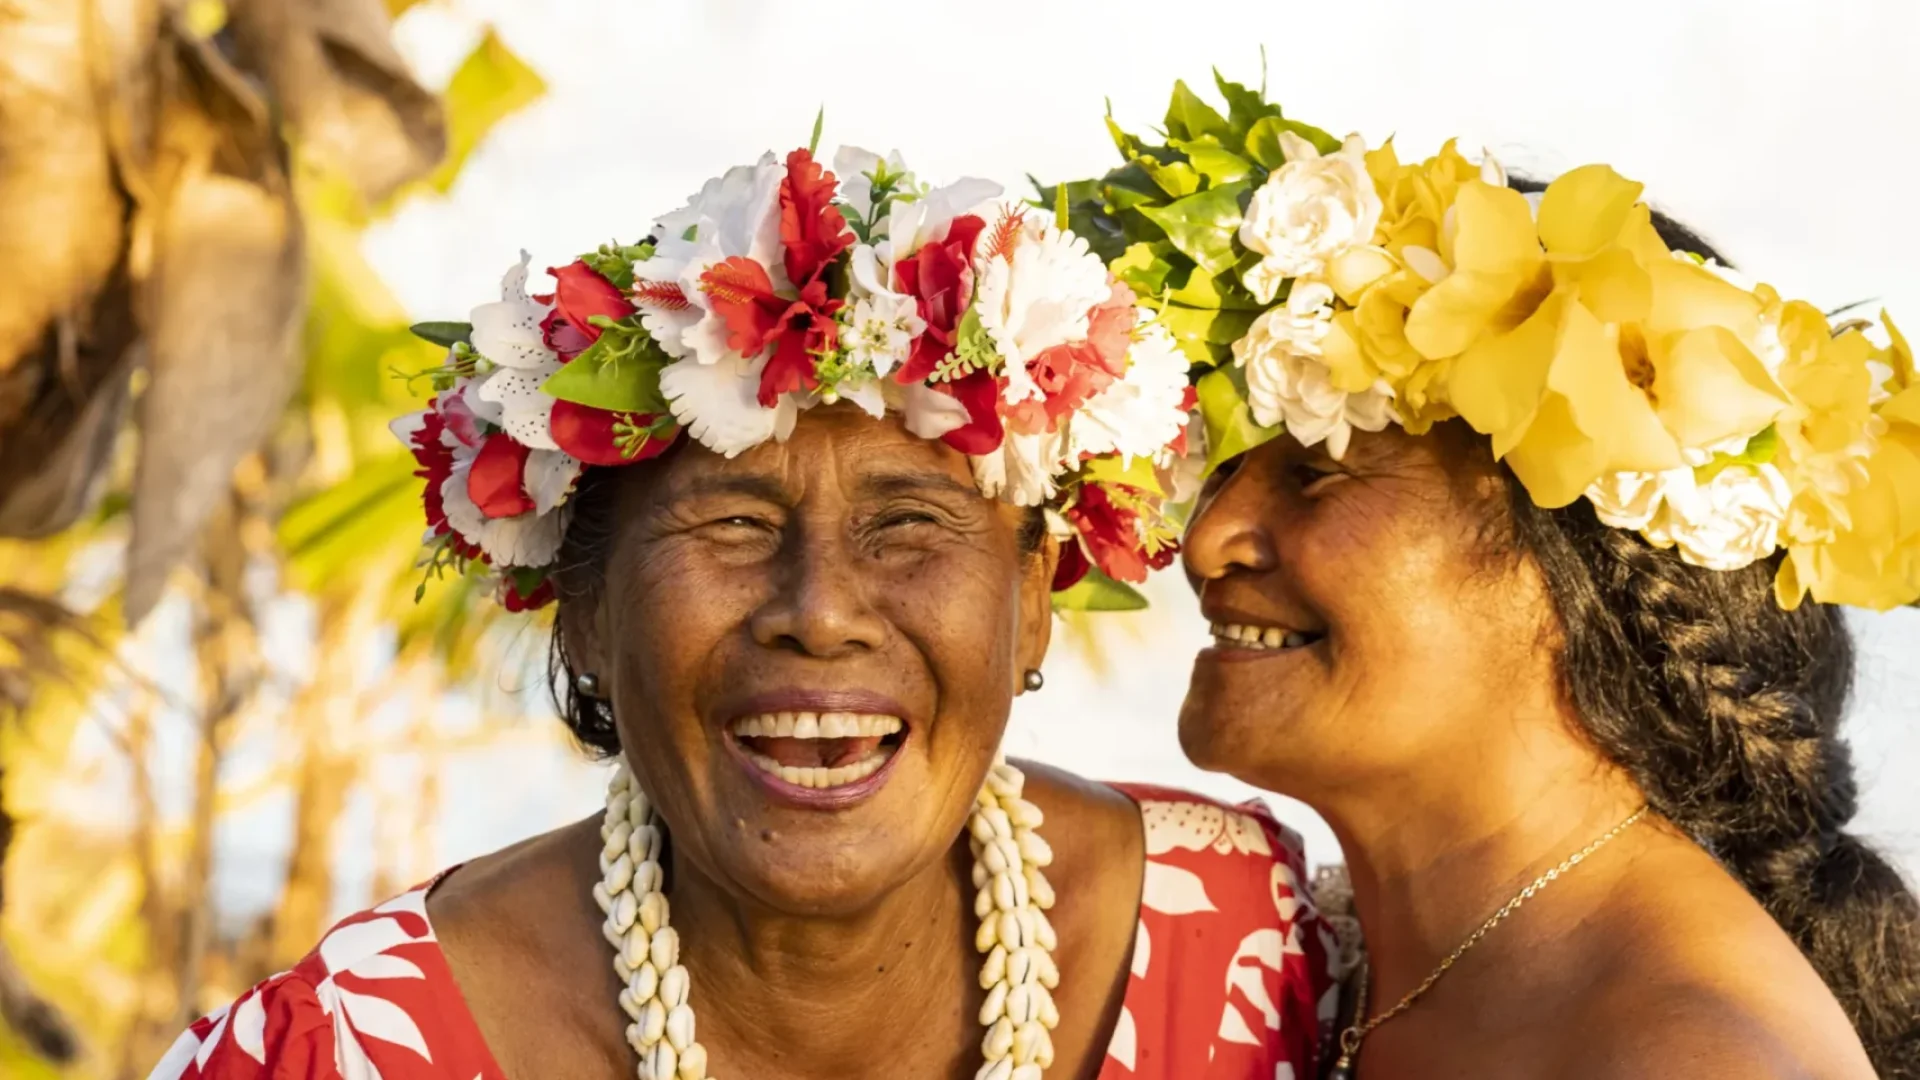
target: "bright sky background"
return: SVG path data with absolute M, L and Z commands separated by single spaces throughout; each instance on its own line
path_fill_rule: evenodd
M 1032 0 L 772 3 L 755 0 L 545 0 L 437 0 L 402 19 L 402 43 L 430 84 L 441 81 L 489 22 L 551 82 L 549 97 L 497 130 L 446 201 L 414 206 L 368 241 L 376 265 L 418 318 L 457 318 L 494 292 L 500 273 L 523 246 L 545 267 L 615 237 L 630 241 L 724 167 L 805 143 L 817 108 L 826 108 L 825 144 L 901 150 L 924 179 L 985 175 L 1022 190 L 1026 172 L 1048 179 L 1092 175 L 1115 161 L 1101 121 L 1104 97 L 1131 130 L 1159 122 L 1173 79 L 1206 85 L 1212 64 L 1238 80 L 1257 83 L 1265 44 L 1270 94 L 1296 116 L 1334 131 L 1397 136 L 1404 157 L 1425 156 L 1450 134 L 1537 175 L 1600 159 L 1649 184 L 1654 201 L 1700 229 L 1751 275 L 1827 307 L 1877 298 L 1920 328 L 1920 216 L 1910 211 L 1920 164 L 1919 3 L 1900 0 L 1617 0 L 1604 4 L 1378 0 L 1064 4 Z M 1105 778 L 1161 781 L 1240 798 L 1247 789 L 1186 766 L 1173 735 L 1174 717 L 1205 629 L 1181 583 L 1161 581 L 1151 615 L 1113 619 L 1101 632 L 1106 669 L 1093 671 L 1080 651 L 1056 649 L 1044 692 L 1021 702 L 1008 749 Z M 1869 806 L 1860 824 L 1920 870 L 1920 610 L 1859 619 L 1865 655 L 1852 730 Z M 470 857 L 598 806 L 599 781 L 559 750 L 534 754 L 521 745 L 460 766 L 450 778 L 441 861 Z M 1280 812 L 1312 839 L 1316 859 L 1335 855 L 1322 826 L 1299 806 Z

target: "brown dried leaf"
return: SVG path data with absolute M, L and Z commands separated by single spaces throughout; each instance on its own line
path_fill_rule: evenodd
M 262 72 L 305 148 L 316 153 L 347 177 L 367 201 L 380 202 L 402 185 L 429 173 L 445 152 L 446 133 L 439 100 L 415 81 L 392 42 L 390 17 L 383 0 L 236 0 L 232 7 L 232 25 L 246 65 Z
M 130 625 L 137 623 L 163 592 L 169 570 L 191 551 L 207 515 L 228 489 L 234 466 L 266 439 L 298 382 L 298 334 L 305 311 L 304 246 L 291 194 L 235 177 L 208 172 L 185 178 L 175 190 L 159 238 L 149 306 L 150 381 L 138 408 L 143 440 L 135 480 L 125 613 Z
M 86 5 L 74 0 L 10 0 L 0 11 L 0 297 L 0 374 L 8 371 L 40 347 L 49 325 L 58 316 L 80 319 L 90 298 L 114 266 L 122 244 L 126 206 L 114 183 L 113 166 L 93 81 L 98 59 L 91 55 Z M 17 422 L 25 400 L 0 400 L 0 432 Z

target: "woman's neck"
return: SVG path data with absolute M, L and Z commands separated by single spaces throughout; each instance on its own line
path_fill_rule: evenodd
M 964 1052 L 977 1058 L 977 969 L 971 907 L 961 887 L 967 874 L 966 849 L 958 847 L 862 914 L 836 918 L 794 916 L 744 901 L 689 867 L 676 867 L 672 887 L 673 923 L 681 935 L 683 958 L 694 977 L 694 1003 L 702 1041 L 721 1050 L 731 1073 L 761 1076 L 814 1075 L 847 1076 L 947 1075 Z
M 1489 916 L 1542 873 L 1613 829 L 1643 804 L 1645 799 L 1625 774 L 1576 737 L 1567 719 L 1535 715 L 1477 719 L 1474 744 L 1455 753 L 1428 756 L 1417 770 L 1307 800 L 1326 818 L 1340 842 L 1352 880 L 1356 913 L 1365 933 L 1376 1015 L 1411 990 Z M 1534 934 L 1503 929 L 1501 943 L 1479 946 L 1489 952 L 1505 952 Z M 1529 919 L 1535 931 L 1561 919 Z

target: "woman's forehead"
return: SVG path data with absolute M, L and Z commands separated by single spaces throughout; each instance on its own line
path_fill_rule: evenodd
M 845 403 L 802 412 L 788 440 L 763 443 L 730 459 L 693 445 L 666 465 L 661 492 L 671 498 L 717 491 L 757 494 L 780 501 L 795 501 L 824 485 L 852 497 L 882 496 L 919 491 L 980 498 L 967 457 L 938 440 L 920 438 L 907 431 L 896 416 L 874 417 Z

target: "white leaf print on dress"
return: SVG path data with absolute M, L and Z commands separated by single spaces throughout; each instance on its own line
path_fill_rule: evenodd
M 1147 801 L 1140 804 L 1146 827 L 1146 852 L 1149 857 L 1177 850 L 1200 851 L 1209 848 L 1222 855 L 1236 852 L 1271 857 L 1272 850 L 1264 829 L 1251 815 L 1204 803 Z
M 1151 958 L 1151 938 L 1144 920 L 1137 924 L 1136 942 L 1131 963 L 1131 973 L 1133 977 L 1146 978 L 1149 969 Z
M 1123 1005 L 1118 1017 L 1113 1035 L 1109 1045 L 1109 1056 L 1117 1061 L 1131 1071 L 1136 1068 L 1137 1046 L 1137 1037 L 1135 1023 L 1129 1009 Z
M 382 1080 L 360 1040 L 361 1034 L 411 1050 L 431 1064 L 432 1054 L 419 1027 L 405 1009 L 384 998 L 343 988 L 337 981 L 342 974 L 371 981 L 425 977 L 418 967 L 405 959 L 387 954 L 395 947 L 434 940 L 430 928 L 424 935 L 414 936 L 397 918 L 384 917 L 337 928 L 321 941 L 318 952 L 329 974 L 315 989 L 320 1006 L 333 1020 L 336 1066 L 347 1080 Z M 396 899 L 376 910 L 393 914 L 418 912 L 424 916 L 424 891 Z
M 1221 1039 L 1255 1045 L 1260 1043 L 1234 999 L 1231 991 L 1238 988 L 1258 1013 L 1266 1030 L 1277 1031 L 1281 1026 L 1281 1013 L 1267 990 L 1268 973 L 1279 974 L 1288 947 L 1280 931 L 1269 928 L 1255 931 L 1244 938 L 1229 964 L 1227 973 L 1228 999 L 1224 1007 L 1220 1033 Z
M 234 1042 L 245 1053 L 263 1066 L 265 1065 L 265 1036 L 266 1016 L 259 992 L 249 992 L 235 1008 L 232 1026 Z
M 1150 861 L 1145 864 L 1142 907 L 1172 915 L 1183 915 L 1217 910 L 1206 891 L 1203 879 L 1192 872 L 1179 867 Z

